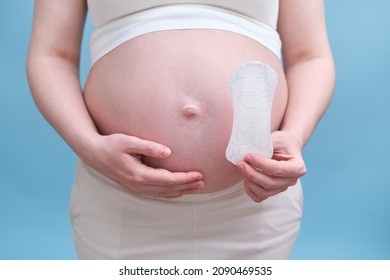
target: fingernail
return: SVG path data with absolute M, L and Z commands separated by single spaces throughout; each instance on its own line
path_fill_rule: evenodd
M 244 163 L 240 163 L 239 162 L 238 167 L 241 171 L 244 171 L 245 169 L 245 164 Z
M 195 188 L 200 189 L 198 188 L 203 188 L 204 184 L 205 183 L 201 180 L 198 180 L 194 182 L 193 185 Z
M 249 162 L 250 163 L 253 159 L 254 158 L 250 155 L 246 155 L 245 157 L 245 161 Z
M 160 153 L 162 156 L 169 156 L 171 154 L 171 150 L 167 147 L 162 147 Z

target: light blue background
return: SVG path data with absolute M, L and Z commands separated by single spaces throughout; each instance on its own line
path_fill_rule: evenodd
M 308 173 L 303 179 L 305 198 L 305 210 L 301 232 L 292 256 L 295 259 L 390 259 L 390 69 L 390 1 L 384 0 L 363 1 L 359 0 L 328 0 L 326 4 L 329 35 L 337 67 L 337 85 L 333 102 L 304 152 Z M 31 28 L 33 1 L 23 1 L 1 0 L 0 5 L 0 227 L 0 259 L 76 259 L 72 242 L 68 210 L 68 205 L 76 157 L 63 141 L 45 121 L 36 108 L 30 95 L 25 74 L 25 62 Z M 89 63 L 86 39 L 83 49 L 82 80 L 86 77 Z M 88 26 L 86 36 L 91 31 Z

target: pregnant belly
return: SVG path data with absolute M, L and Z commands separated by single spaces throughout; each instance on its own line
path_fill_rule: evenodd
M 232 101 L 229 84 L 229 77 L 241 64 L 254 60 L 262 61 L 277 71 L 279 78 L 272 109 L 271 124 L 272 131 L 279 127 L 284 112 L 287 100 L 286 84 L 279 60 L 273 53 L 255 41 L 231 32 L 212 30 L 183 30 L 155 32 L 138 37 L 119 46 L 98 61 L 92 68 L 85 87 L 85 100 L 89 111 L 98 128 L 102 134 L 123 133 L 166 145 L 173 151 L 170 157 L 165 159 L 158 159 L 143 157 L 143 162 L 148 165 L 173 171 L 198 171 L 204 174 L 205 186 L 203 192 L 214 192 L 231 186 L 242 180 L 240 173 L 235 166 L 226 159 L 225 152 L 231 133 L 233 121 Z

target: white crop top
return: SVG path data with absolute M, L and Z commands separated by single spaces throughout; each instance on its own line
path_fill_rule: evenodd
M 277 24 L 279 9 L 279 0 L 200 0 L 194 1 L 186 0 L 182 1 L 176 0 L 87 0 L 89 11 L 94 27 L 90 43 L 92 64 L 119 45 L 137 36 L 151 32 L 164 30 L 185 29 L 215 29 L 231 31 L 250 37 L 268 48 L 280 58 L 281 43 L 277 29 Z

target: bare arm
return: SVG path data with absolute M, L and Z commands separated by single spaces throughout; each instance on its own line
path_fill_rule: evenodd
M 154 142 L 146 141 L 135 137 L 119 134 L 104 136 L 99 134 L 86 108 L 79 79 L 80 47 L 87 10 L 86 1 L 76 0 L 36 0 L 35 4 L 33 30 L 27 64 L 27 71 L 32 95 L 38 107 L 49 123 L 53 126 L 80 158 L 95 169 L 119 184 L 131 191 L 155 196 L 174 197 L 193 192 L 203 185 L 202 175 L 197 172 L 174 173 L 161 169 L 153 169 L 141 163 L 141 155 L 163 158 L 170 155 L 169 148 Z
M 283 44 L 283 55 L 289 95 L 289 99 L 287 108 L 281 130 L 293 133 L 302 147 L 306 144 L 329 104 L 332 97 L 335 79 L 335 74 L 333 60 L 326 32 L 324 13 L 324 6 L 322 0 L 313 0 L 309 1 L 301 0 L 280 0 L 280 11 L 279 30 Z
M 245 189 L 248 195 L 256 202 L 260 202 L 269 197 L 284 191 L 289 187 L 296 184 L 297 180 L 307 172 L 302 156 L 302 149 L 309 139 L 332 99 L 335 76 L 332 54 L 329 45 L 325 25 L 323 0 L 280 0 L 280 11 L 278 27 L 283 44 L 283 56 L 288 88 L 288 102 L 285 114 L 280 130 L 272 134 L 274 154 L 272 159 L 263 158 L 254 154 L 247 155 L 245 159 L 238 165 L 244 175 Z
M 71 0 L 67 1 L 51 1 L 37 0 L 35 6 L 33 28 L 27 64 L 27 71 L 32 95 L 39 109 L 49 122 L 75 151 L 82 156 L 86 147 L 97 132 L 84 104 L 79 78 L 80 48 L 86 12 L 86 6 L 84 1 Z

